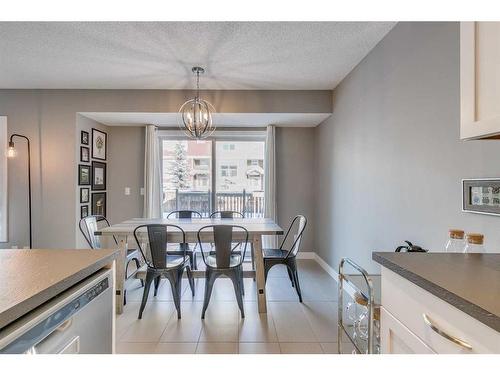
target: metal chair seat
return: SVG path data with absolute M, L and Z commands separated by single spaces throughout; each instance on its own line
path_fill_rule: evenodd
M 263 249 L 263 257 L 266 258 L 273 258 L 282 259 L 286 257 L 289 252 L 288 250 L 280 249 Z
M 229 264 L 228 268 L 238 267 L 241 263 L 241 255 L 235 254 L 234 254 L 230 256 L 229 260 Z M 206 266 L 209 267 L 213 268 L 217 268 L 216 256 L 214 255 L 208 255 L 206 258 Z
M 183 266 L 185 263 L 189 263 L 190 259 L 188 255 L 184 256 L 180 255 L 167 255 L 166 258 L 166 264 L 165 268 L 162 269 L 166 270 L 171 269 Z

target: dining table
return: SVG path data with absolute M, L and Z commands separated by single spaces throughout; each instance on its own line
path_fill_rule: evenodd
M 255 279 L 256 285 L 258 308 L 259 313 L 267 313 L 264 266 L 262 247 L 263 240 L 262 236 L 273 236 L 283 234 L 283 230 L 274 220 L 267 218 L 203 218 L 181 219 L 176 218 L 168 219 L 164 218 L 160 219 L 134 218 L 95 231 L 95 235 L 114 237 L 119 249 L 119 253 L 116 263 L 115 287 L 116 291 L 116 313 L 121 314 L 124 309 L 127 253 L 128 249 L 135 244 L 134 231 L 138 226 L 152 224 L 172 224 L 181 228 L 185 234 L 185 242 L 191 244 L 198 244 L 198 232 L 203 226 L 218 225 L 232 225 L 244 227 L 248 233 L 248 243 L 253 247 L 255 270 L 244 271 L 243 277 Z M 182 232 L 174 229 L 167 231 L 167 243 L 172 244 L 183 242 Z M 208 228 L 200 233 L 200 239 L 202 243 L 214 243 L 213 231 Z M 246 239 L 246 231 L 234 227 L 233 232 L 233 241 L 238 242 Z M 204 277 L 206 271 L 200 270 L 191 270 L 194 277 Z M 143 277 L 146 272 L 137 273 L 136 277 Z

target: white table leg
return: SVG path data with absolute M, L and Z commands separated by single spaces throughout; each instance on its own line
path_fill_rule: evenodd
M 253 235 L 253 244 L 255 263 L 256 280 L 257 286 L 257 291 L 258 309 L 259 313 L 266 313 L 267 311 L 266 299 L 265 284 L 264 267 L 262 249 L 262 235 Z
M 127 235 L 121 235 L 116 237 L 118 244 L 120 253 L 116 261 L 116 313 L 120 315 L 123 311 L 125 290 L 125 277 L 126 279 L 125 271 L 127 252 L 128 246 L 127 239 Z

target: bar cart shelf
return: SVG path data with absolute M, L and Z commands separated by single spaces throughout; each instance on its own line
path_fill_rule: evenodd
M 366 270 L 348 258 L 343 258 L 339 264 L 338 301 L 338 352 L 343 353 L 343 344 L 350 342 L 354 348 L 353 354 L 374 354 L 379 353 L 380 344 L 379 341 L 380 319 L 380 275 L 369 275 Z M 347 306 L 355 311 L 356 319 L 345 319 L 346 311 Z M 356 325 L 361 326 L 360 313 L 358 316 L 358 310 L 365 314 L 365 326 L 363 330 L 357 329 Z M 346 264 L 356 272 L 354 273 L 346 274 L 345 269 Z M 349 303 L 344 302 L 349 297 Z M 347 337 L 347 341 L 342 337 Z M 363 335 L 359 333 L 363 331 Z

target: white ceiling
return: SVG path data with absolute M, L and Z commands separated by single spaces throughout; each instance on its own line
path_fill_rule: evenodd
M 213 119 L 217 127 L 264 127 L 270 124 L 286 127 L 315 127 L 331 115 L 331 113 L 215 113 Z M 93 112 L 80 112 L 80 114 L 103 124 L 110 126 L 137 126 L 147 124 L 152 124 L 160 126 L 177 126 L 178 113 L 159 113 Z
M 205 67 L 207 72 L 201 81 L 202 88 L 211 89 L 333 89 L 387 33 L 396 24 L 391 22 L 101 22 L 0 22 L 0 88 L 149 89 L 184 89 L 193 87 L 192 66 L 199 65 Z

